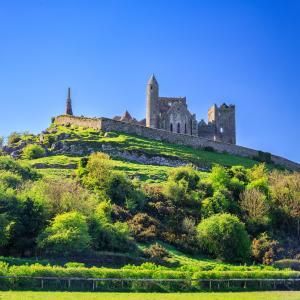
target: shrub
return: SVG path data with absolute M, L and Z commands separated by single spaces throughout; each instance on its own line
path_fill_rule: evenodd
M 86 165 L 86 171 L 82 179 L 84 184 L 90 188 L 93 189 L 100 191 L 98 190 L 106 190 L 107 185 L 112 171 L 112 164 L 109 155 L 106 154 L 101 152 L 97 152 L 90 155 L 88 161 Z
M 22 182 L 22 178 L 19 174 L 15 174 L 9 171 L 1 171 L 0 169 L 0 183 L 6 188 L 11 188 L 16 189 L 23 181 Z
M 191 166 L 185 166 L 183 167 L 179 167 L 172 169 L 169 173 L 168 181 L 172 181 L 177 183 L 181 181 L 186 181 L 187 191 L 194 190 L 195 190 L 199 181 L 199 176 L 195 169 Z
M 107 201 L 102 201 L 98 206 L 90 221 L 89 231 L 92 238 L 92 245 L 95 250 L 118 251 L 127 252 L 134 249 L 133 241 L 128 225 L 125 223 L 118 222 L 114 223 L 111 221 L 112 208 L 111 204 Z
M 95 194 L 84 188 L 77 182 L 65 179 L 56 179 L 48 178 L 27 185 L 22 194 L 25 197 L 29 197 L 33 198 L 37 202 L 41 203 L 44 207 L 47 214 L 48 218 L 53 218 L 55 215 L 67 212 L 73 211 L 77 211 L 87 216 L 92 214 L 98 203 L 98 200 Z
M 24 147 L 22 152 L 25 159 L 34 159 L 42 157 L 45 155 L 45 149 L 42 147 L 38 145 L 34 144 L 30 144 Z
M 8 145 L 11 146 L 14 144 L 18 143 L 21 139 L 21 134 L 17 133 L 18 132 L 14 132 L 10 134 L 8 138 Z
M 283 259 L 274 262 L 274 267 L 281 269 L 290 269 L 296 271 L 300 271 L 300 260 L 292 259 Z
M 9 171 L 13 173 L 21 176 L 23 180 L 34 180 L 39 178 L 40 177 L 37 172 L 28 166 L 20 163 L 7 156 L 2 156 L 4 157 L 0 157 L 0 170 L 7 171 Z
M 86 218 L 78 212 L 69 212 L 56 216 L 50 226 L 46 228 L 44 232 L 38 237 L 38 246 L 46 253 L 63 256 L 82 252 L 88 248 L 90 244 L 90 237 L 88 231 L 88 227 L 86 222 Z
M 166 248 L 157 243 L 153 244 L 148 248 L 144 250 L 144 254 L 152 260 L 153 262 L 158 263 L 163 263 L 170 255 Z
M 128 223 L 137 241 L 145 242 L 152 241 L 157 237 L 158 233 L 158 221 L 148 215 L 149 214 L 143 213 L 138 213 Z
M 219 192 L 215 192 L 213 196 L 205 199 L 202 203 L 201 212 L 202 218 L 206 218 L 215 214 L 220 213 L 225 213 L 230 211 L 230 201 L 226 198 L 224 194 L 218 191 Z
M 262 233 L 258 238 L 254 238 L 252 242 L 251 248 L 252 252 L 252 256 L 255 261 L 259 263 L 263 263 L 268 265 L 272 263 L 276 259 L 276 255 L 278 247 L 278 243 L 276 240 L 272 240 L 268 235 L 267 233 Z
M 84 268 L 85 266 L 85 264 L 84 263 L 74 262 L 67 262 L 69 263 L 65 263 L 64 266 L 67 268 Z
M 250 240 L 243 224 L 237 217 L 229 214 L 218 214 L 203 220 L 197 227 L 198 238 L 201 248 L 208 253 L 222 260 L 233 262 L 235 261 L 240 262 L 246 261 L 249 257 L 250 253 Z

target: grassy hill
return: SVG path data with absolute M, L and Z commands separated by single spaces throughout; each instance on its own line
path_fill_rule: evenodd
M 136 177 L 143 181 L 154 182 L 160 182 L 165 180 L 170 166 L 162 164 L 159 165 L 147 162 L 147 158 L 157 157 L 172 163 L 192 164 L 198 167 L 200 171 L 209 171 L 212 165 L 217 164 L 224 166 L 229 166 L 239 165 L 249 168 L 259 163 L 256 160 L 227 154 L 214 152 L 209 149 L 205 150 L 195 149 L 189 147 L 151 140 L 127 134 L 114 132 L 105 133 L 97 130 L 80 128 L 72 126 L 68 127 L 60 126 L 55 127 L 51 127 L 38 137 L 30 136 L 23 136 L 21 140 L 40 143 L 48 149 L 48 153 L 46 157 L 30 160 L 23 160 L 32 166 L 36 166 L 42 174 L 49 176 L 70 176 L 80 158 L 94 151 L 102 151 L 111 155 L 114 161 L 114 166 L 116 170 L 120 170 L 125 172 L 131 177 Z M 143 156 L 146 157 L 143 163 L 119 156 L 124 153 L 134 153 L 135 157 Z M 65 150 L 56 150 L 58 143 L 62 148 L 66 146 Z M 275 166 L 269 164 L 268 168 L 274 168 Z

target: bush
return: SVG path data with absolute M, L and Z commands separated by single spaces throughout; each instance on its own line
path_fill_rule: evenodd
M 272 263 L 276 258 L 277 251 L 278 247 L 278 243 L 276 240 L 272 240 L 268 235 L 267 233 L 262 233 L 258 238 L 254 238 L 252 242 L 251 248 L 252 250 L 252 256 L 255 261 L 259 263 L 263 263 L 268 265 Z
M 218 214 L 205 219 L 198 225 L 197 229 L 200 246 L 203 250 L 217 258 L 225 261 L 234 262 L 244 262 L 250 257 L 250 240 L 243 224 L 237 217 L 229 214 Z
M 37 202 L 41 203 L 45 209 L 48 218 L 52 219 L 55 215 L 73 211 L 77 211 L 87 216 L 93 213 L 99 201 L 95 194 L 84 188 L 77 182 L 65 179 L 56 179 L 48 178 L 27 185 L 23 191 L 21 195 L 25 197 L 31 197 Z
M 24 147 L 22 152 L 25 159 L 34 159 L 42 157 L 45 155 L 45 149 L 42 147 L 38 145 L 34 144 L 30 144 Z
M 281 269 L 290 269 L 296 271 L 300 271 L 300 260 L 292 259 L 283 259 L 274 262 L 274 267 Z
M 16 161 L 9 157 L 5 156 L 1 157 L 0 158 L 0 170 L 7 171 L 9 171 L 13 173 L 21 176 L 23 180 L 34 180 L 39 178 L 40 177 L 37 172 L 28 166 L 27 166 Z
M 15 174 L 9 171 L 1 171 L 0 169 L 0 182 L 5 188 L 9 188 L 16 189 L 23 181 L 22 182 L 22 178 L 19 174 Z
M 203 218 L 206 218 L 218 213 L 223 213 L 230 212 L 230 208 L 231 204 L 229 200 L 226 198 L 224 194 L 218 191 L 219 192 L 215 192 L 213 196 L 205 199 L 206 200 L 202 201 L 201 214 Z
M 90 221 L 89 231 L 92 238 L 92 246 L 94 250 L 118 251 L 127 252 L 134 249 L 133 241 L 128 225 L 125 223 L 118 222 L 114 223 L 111 221 L 112 208 L 111 204 L 107 201 L 102 201 L 98 206 Z
M 148 215 L 149 214 L 143 213 L 138 213 L 128 223 L 137 241 L 145 242 L 152 241 L 156 238 L 157 238 L 158 232 L 158 221 Z
M 18 132 L 14 132 L 10 134 L 8 138 L 8 145 L 11 146 L 14 144 L 18 143 L 21 139 L 21 134 L 17 133 Z
M 72 254 L 81 253 L 89 247 L 90 243 L 90 237 L 88 231 L 88 227 L 86 222 L 86 218 L 78 212 L 71 212 L 56 216 L 51 225 L 45 229 L 45 230 L 38 238 L 38 245 L 44 252 L 49 254 L 54 255 L 66 256 Z
M 151 258 L 149 259 L 156 263 L 164 263 L 167 258 L 171 256 L 170 255 L 166 248 L 165 248 L 157 243 L 155 243 L 148 248 L 144 250 L 144 252 L 145 256 Z

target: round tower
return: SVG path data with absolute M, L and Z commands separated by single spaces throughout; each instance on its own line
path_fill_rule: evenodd
M 149 127 L 154 128 L 158 128 L 158 124 L 159 106 L 159 88 L 158 83 L 154 75 L 154 73 L 150 78 L 147 84 L 147 88 L 146 91 L 147 95 L 146 114 L 146 126 Z

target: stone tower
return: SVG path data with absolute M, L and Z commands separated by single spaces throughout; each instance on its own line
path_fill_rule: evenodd
M 213 130 L 213 139 L 219 141 L 227 143 L 236 144 L 236 137 L 235 114 L 235 105 L 227 105 L 224 103 L 219 107 L 215 104 L 208 110 L 208 123 Z
M 147 96 L 146 115 L 146 126 L 149 127 L 154 128 L 158 128 L 158 124 L 159 106 L 159 88 L 158 83 L 154 75 L 154 73 L 150 78 L 147 84 L 146 92 Z
M 72 107 L 71 98 L 71 90 L 72 89 L 68 88 L 68 93 L 66 103 L 66 115 L 73 115 Z

